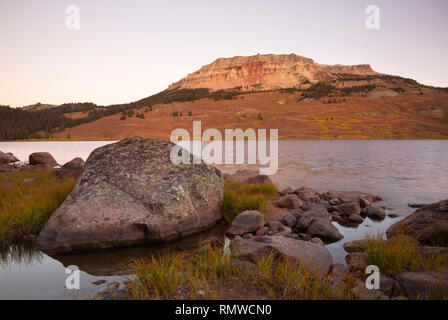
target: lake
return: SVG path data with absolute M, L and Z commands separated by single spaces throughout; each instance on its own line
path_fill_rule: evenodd
M 448 140 L 363 141 L 355 140 L 331 141 L 306 141 L 286 140 L 279 142 L 279 169 L 273 180 L 282 188 L 290 185 L 295 187 L 306 186 L 322 192 L 332 189 L 349 191 L 356 190 L 380 196 L 385 200 L 377 204 L 387 206 L 387 213 L 396 213 L 402 217 L 414 211 L 406 205 L 410 203 L 429 203 L 448 198 Z M 155 253 L 168 248 L 175 250 L 193 250 L 201 238 L 211 234 L 223 234 L 226 226 L 222 224 L 204 234 L 192 236 L 166 245 L 152 245 L 68 255 L 60 257 L 51 257 L 31 247 L 13 246 L 0 253 L 0 299 L 80 299 L 85 298 L 104 288 L 106 284 L 97 286 L 92 283 L 97 280 L 120 281 L 130 276 L 126 266 L 131 258 Z M 29 154 L 33 152 L 50 152 L 61 165 L 76 157 L 80 157 L 86 160 L 91 151 L 98 147 L 112 142 L 98 141 L 80 142 L 0 142 L 0 151 L 11 152 L 22 161 L 27 161 Z M 342 244 L 348 241 L 362 239 L 367 235 L 382 232 L 399 219 L 387 218 L 381 222 L 375 222 L 368 218 L 357 228 L 347 228 L 334 224 L 344 236 L 342 241 L 327 246 L 335 261 L 344 263 L 345 253 L 342 248 Z M 81 290 L 69 290 L 65 288 L 65 266 L 76 265 L 81 269 Z M 221 165 L 222 172 L 231 173 L 246 166 Z

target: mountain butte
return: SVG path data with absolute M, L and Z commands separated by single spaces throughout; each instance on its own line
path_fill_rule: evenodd
M 298 87 L 304 84 L 322 82 L 332 82 L 338 79 L 339 75 L 344 74 L 348 74 L 360 76 L 375 75 L 380 75 L 367 64 L 347 66 L 343 65 L 324 65 L 316 63 L 311 59 L 293 54 L 285 55 L 277 55 L 271 54 L 263 55 L 259 55 L 245 57 L 241 56 L 237 56 L 232 58 L 221 58 L 191 74 L 179 81 L 170 85 L 168 90 L 181 89 L 187 89 L 208 88 L 214 91 L 238 88 L 242 91 L 265 90 L 273 90 L 283 88 L 289 88 Z
M 131 136 L 168 139 L 174 129 L 192 127 L 192 121 L 202 121 L 202 130 L 213 128 L 221 130 L 229 128 L 279 129 L 279 139 L 448 139 L 448 88 L 437 88 L 420 84 L 414 80 L 376 72 L 368 65 L 324 65 L 316 63 L 311 59 L 292 54 L 286 55 L 269 54 L 246 57 L 221 58 L 169 86 L 167 90 L 131 103 L 108 106 L 97 106 L 93 104 L 67 104 L 54 108 L 67 119 L 62 128 L 53 128 L 51 139 L 98 140 L 119 140 Z M 36 112 L 48 106 L 39 104 L 25 108 Z

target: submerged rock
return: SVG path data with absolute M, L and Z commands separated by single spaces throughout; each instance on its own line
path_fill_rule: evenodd
M 73 190 L 66 200 L 50 218 L 37 238 L 38 248 L 55 253 L 77 250 L 121 246 L 138 243 L 166 241 L 207 229 L 214 225 L 221 217 L 220 207 L 223 195 L 223 180 L 219 170 L 201 161 L 200 164 L 173 164 L 170 159 L 170 153 L 174 144 L 167 141 L 137 137 L 131 137 L 116 143 L 101 147 L 93 151 L 86 162 L 86 170 L 78 180 Z

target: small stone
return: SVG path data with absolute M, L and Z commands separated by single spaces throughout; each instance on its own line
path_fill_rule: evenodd
M 279 192 L 279 194 L 283 196 L 285 195 L 294 193 L 294 189 L 291 185 L 290 187 L 284 189 Z
M 320 238 L 315 237 L 314 239 L 313 237 L 310 241 L 310 242 L 322 245 L 324 245 L 324 243 Z

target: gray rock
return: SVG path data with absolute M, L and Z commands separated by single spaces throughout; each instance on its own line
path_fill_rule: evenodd
M 266 230 L 268 229 L 264 227 L 260 227 L 255 231 L 255 235 L 258 236 L 264 236 L 267 232 Z
M 14 163 L 20 161 L 20 160 L 13 155 L 9 153 L 3 153 L 1 150 L 0 152 L 0 164 L 7 164 Z
M 139 243 L 166 241 L 184 236 L 210 228 L 221 218 L 220 208 L 223 196 L 223 180 L 219 170 L 203 162 L 199 164 L 173 164 L 170 159 L 171 148 L 175 145 L 167 141 L 137 137 L 132 137 L 121 141 L 101 147 L 93 151 L 86 162 L 86 170 L 78 180 L 72 192 L 44 226 L 37 239 L 38 247 L 50 253 L 58 253 L 79 250 L 121 246 Z
M 349 276 L 349 271 L 347 267 L 344 265 L 340 263 L 335 263 L 332 267 L 330 273 L 330 278 L 331 276 L 333 286 L 338 285 L 348 274 Z
M 268 221 L 266 224 L 266 225 L 270 231 L 275 232 L 285 231 L 284 230 L 285 226 L 284 226 L 278 221 Z
M 60 169 L 56 171 L 56 175 L 61 178 L 71 176 L 77 178 L 85 171 L 85 163 L 83 159 L 81 158 L 76 158 L 72 160 L 63 165 Z
M 320 198 L 320 194 L 316 191 L 312 189 L 306 187 L 302 187 L 298 189 L 293 192 L 302 200 L 306 202 L 319 204 Z
M 17 170 L 14 166 L 7 164 L 0 164 L 0 174 L 8 174 L 13 172 Z
M 367 266 L 367 262 L 366 261 L 367 255 L 363 252 L 353 252 L 351 253 L 345 257 L 346 262 L 350 269 L 350 270 L 354 272 L 359 271 L 363 274 L 365 273 L 365 270 Z
M 447 243 L 446 238 L 448 234 L 448 200 L 444 200 L 433 204 L 423 206 L 402 220 L 389 227 L 386 232 L 388 238 L 394 237 L 397 233 L 402 232 L 417 239 L 422 244 L 432 246 L 448 246 Z
M 294 239 L 290 237 L 281 236 L 269 237 L 266 236 L 262 237 L 257 237 L 247 240 L 234 241 L 232 244 L 232 248 L 233 252 L 236 256 L 243 257 L 252 261 L 255 261 L 264 255 L 274 252 L 279 256 L 292 259 L 301 263 L 312 271 L 323 276 L 327 275 L 330 270 L 333 263 L 332 257 L 326 247 L 318 244 Z
M 310 241 L 310 242 L 315 243 L 321 245 L 325 245 L 323 241 L 319 238 L 315 237 L 317 238 L 312 238 Z
M 303 206 L 303 202 L 294 194 L 287 194 L 287 195 L 280 197 L 276 202 L 277 204 L 280 208 L 297 209 Z
M 363 218 L 360 215 L 356 214 L 351 214 L 348 218 L 348 222 L 350 223 L 357 224 L 361 224 L 363 222 Z
M 296 232 L 301 233 L 305 233 L 311 236 L 312 238 L 317 237 L 324 241 L 326 243 L 331 243 L 336 242 L 342 239 L 343 235 L 337 230 L 331 222 L 331 217 L 324 207 L 318 206 L 304 213 L 298 222 L 295 228 Z
M 294 228 L 297 222 L 297 217 L 292 214 L 289 214 L 289 215 L 282 217 L 279 221 L 284 225 L 291 228 Z
M 366 215 L 373 220 L 382 220 L 386 217 L 385 210 L 381 207 L 371 207 L 367 209 L 367 211 Z
M 226 232 L 227 236 L 234 237 L 238 235 L 243 235 L 247 233 L 255 232 L 259 228 L 264 226 L 264 217 L 260 212 L 256 211 L 244 211 L 235 218 L 232 223 L 230 227 Z
M 363 240 L 357 240 L 344 243 L 343 247 L 345 251 L 350 252 L 348 253 L 359 252 L 363 252 L 367 250 L 368 242 L 370 240 L 366 239 L 361 239 Z
M 349 216 L 354 214 L 356 215 L 360 215 L 361 213 L 361 208 L 359 202 L 349 202 L 341 204 L 338 207 L 339 212 L 342 214 Z
M 288 187 L 280 191 L 279 194 L 282 196 L 289 194 L 290 194 L 294 193 L 294 189 L 291 185 L 290 187 Z
M 380 197 L 371 195 L 357 191 L 340 191 L 330 190 L 325 194 L 323 196 L 324 198 L 329 199 L 338 199 L 340 203 L 358 202 L 362 199 L 367 200 L 372 203 L 376 201 L 378 201 L 382 200 Z
M 48 165 L 53 167 L 58 165 L 58 164 L 51 154 L 47 152 L 37 152 L 29 155 L 29 164 L 33 166 L 36 165 Z
M 344 223 L 344 219 L 340 216 L 336 214 L 331 214 L 331 217 L 332 221 L 339 223 L 341 225 L 345 224 Z
M 206 239 L 202 241 L 201 240 L 200 247 L 204 248 L 209 247 L 221 247 L 223 244 L 221 240 L 214 236 L 211 236 Z

